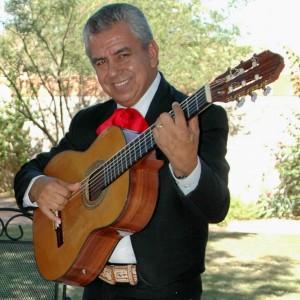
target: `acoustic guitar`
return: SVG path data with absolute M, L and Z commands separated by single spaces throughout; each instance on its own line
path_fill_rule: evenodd
M 38 270 L 45 279 L 75 285 L 83 286 L 93 281 L 102 270 L 119 240 L 126 235 L 140 231 L 146 226 L 152 215 L 155 208 L 158 190 L 158 172 L 163 163 L 155 158 L 155 142 L 152 134 L 155 124 L 135 137 L 114 126 L 107 128 L 94 142 L 86 152 L 66 151 L 57 155 L 49 162 L 44 171 L 45 175 L 55 177 L 70 183 L 81 182 L 81 188 L 79 192 L 73 193 L 71 199 L 62 211 L 56 212 L 62 220 L 60 227 L 51 221 L 37 208 L 34 212 L 33 229 L 34 249 Z M 181 104 L 187 120 L 202 112 L 214 102 L 220 102 L 241 101 L 242 97 L 249 95 L 254 99 L 255 95 L 254 91 L 260 89 L 268 91 L 268 84 L 277 80 L 284 66 L 283 57 L 267 50 L 230 69 L 210 83 L 206 84 L 192 95 L 185 99 Z M 172 110 L 169 115 L 175 116 Z

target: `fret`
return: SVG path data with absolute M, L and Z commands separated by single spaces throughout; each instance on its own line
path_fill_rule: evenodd
M 155 126 L 154 124 L 130 142 L 120 151 L 102 165 L 101 165 L 99 173 L 105 174 L 104 177 L 104 181 L 101 185 L 102 190 L 106 187 L 125 172 L 142 157 L 156 147 L 156 144 L 152 133 Z M 189 119 L 210 105 L 206 98 L 207 98 L 207 89 L 210 88 L 206 85 L 195 93 L 187 98 L 180 104 L 188 121 Z M 168 113 L 174 118 L 174 112 L 173 110 Z

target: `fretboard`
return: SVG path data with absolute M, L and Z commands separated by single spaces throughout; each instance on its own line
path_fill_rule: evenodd
M 153 130 L 155 127 L 155 123 L 130 142 L 112 157 L 102 164 L 99 169 L 99 173 L 102 173 L 100 177 L 102 178 L 101 183 L 101 190 L 105 189 L 110 184 L 125 172 L 149 152 L 156 147 L 156 144 L 153 135 Z M 195 93 L 184 100 L 180 105 L 183 110 L 187 120 L 200 113 L 211 105 L 210 88 L 208 84 L 206 84 Z M 174 112 L 173 110 L 168 113 L 174 118 Z

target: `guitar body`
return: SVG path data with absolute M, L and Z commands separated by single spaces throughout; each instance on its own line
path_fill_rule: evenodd
M 58 230 L 53 223 L 38 209 L 34 210 L 33 231 L 35 257 L 39 271 L 45 279 L 75 285 L 86 285 L 96 278 L 103 268 L 118 242 L 125 234 L 137 232 L 145 227 L 152 215 L 156 205 L 158 186 L 158 171 L 163 163 L 155 159 L 155 152 L 153 151 L 140 160 L 97 195 L 96 199 L 89 199 L 89 184 L 82 184 L 81 192 L 74 196 L 60 213 L 62 223 Z M 85 178 L 89 178 L 95 168 L 117 153 L 126 143 L 126 138 L 122 130 L 117 127 L 110 127 L 99 136 L 87 151 L 83 152 L 71 151 L 65 151 L 55 156 L 46 167 L 44 171 L 45 175 L 57 178 L 70 183 L 80 182 Z

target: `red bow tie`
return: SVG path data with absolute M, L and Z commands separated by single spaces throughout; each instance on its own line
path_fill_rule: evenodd
M 118 126 L 123 129 L 129 129 L 139 133 L 143 132 L 143 131 L 149 127 L 148 123 L 146 121 L 143 117 L 136 109 L 130 108 L 118 108 L 114 111 L 113 115 L 99 126 L 96 131 L 97 135 L 100 135 L 103 130 L 108 127 L 114 125 Z

